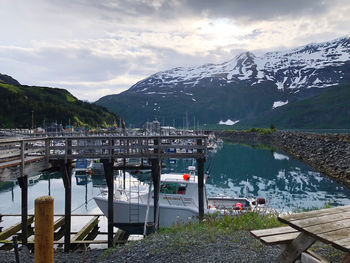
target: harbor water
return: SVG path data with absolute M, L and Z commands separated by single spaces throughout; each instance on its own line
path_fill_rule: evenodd
M 322 208 L 327 204 L 334 206 L 350 204 L 350 190 L 316 171 L 312 168 L 291 157 L 279 150 L 263 145 L 248 145 L 224 143 L 223 147 L 217 149 L 216 153 L 211 152 L 205 168 L 211 173 L 207 181 L 207 196 L 224 195 L 247 197 L 262 197 L 266 199 L 268 206 L 279 211 L 299 211 L 303 209 Z M 72 214 L 95 214 L 101 212 L 94 202 L 93 197 L 100 194 L 102 188 L 107 187 L 103 176 L 89 175 L 85 177 L 72 177 Z M 43 195 L 50 195 L 54 197 L 54 208 L 55 214 L 64 214 L 64 189 L 61 175 L 57 172 L 48 174 L 38 174 L 30 177 L 28 192 L 28 213 L 34 213 L 34 199 Z M 16 181 L 0 183 L 0 214 L 21 214 L 21 190 Z M 187 172 L 187 167 L 196 164 L 190 159 L 171 159 L 165 161 L 166 167 L 162 172 Z M 72 231 L 78 230 L 82 225 L 81 219 L 72 218 Z M 20 217 L 2 222 L 1 226 L 5 228 L 14 223 L 20 221 Z M 107 231 L 106 218 L 102 218 L 101 231 Z M 147 180 L 147 175 L 143 174 L 141 180 Z

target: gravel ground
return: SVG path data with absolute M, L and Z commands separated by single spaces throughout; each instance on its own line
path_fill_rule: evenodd
M 263 263 L 273 262 L 282 250 L 277 246 L 265 246 L 250 235 L 248 231 L 237 231 L 229 234 L 206 233 L 190 234 L 183 233 L 167 235 L 168 234 L 157 235 L 153 235 L 143 240 L 134 242 L 130 242 L 126 245 L 112 249 L 105 249 L 79 250 L 69 253 L 65 253 L 59 250 L 55 250 L 55 263 L 86 263 L 99 262 L 103 263 L 118 262 L 150 262 L 154 263 L 161 262 L 218 262 Z M 344 255 L 342 252 L 320 244 L 316 244 L 314 250 L 321 255 L 328 258 L 331 262 L 340 262 Z M 15 257 L 13 252 L 0 251 L 0 262 L 15 263 Z M 29 253 L 27 249 L 20 249 L 20 263 L 26 263 L 33 262 L 33 255 Z

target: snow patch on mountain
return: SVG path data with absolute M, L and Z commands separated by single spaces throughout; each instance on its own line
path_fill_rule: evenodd
M 227 119 L 227 121 L 222 121 L 220 120 L 218 124 L 221 125 L 233 125 L 239 122 L 239 120 L 231 121 L 233 120 Z
M 280 107 L 284 105 L 288 104 L 288 100 L 284 102 L 282 101 L 277 101 L 273 103 L 272 109 L 274 109 L 278 107 Z
M 209 64 L 193 67 L 179 67 L 169 70 L 157 73 L 137 83 L 128 90 L 131 92 L 139 92 L 149 94 L 153 94 L 162 90 L 167 89 L 167 91 L 176 90 L 180 86 L 182 90 L 187 87 L 200 87 L 206 82 L 215 87 L 225 86 L 226 84 L 233 83 L 247 82 L 252 86 L 267 81 L 271 81 L 275 83 L 278 90 L 297 90 L 310 87 L 323 88 L 338 84 L 343 77 L 344 73 L 340 68 L 345 62 L 350 61 L 350 38 L 346 37 L 323 43 L 305 45 L 298 48 L 285 51 L 269 52 L 259 57 L 256 56 L 250 52 L 245 52 L 226 62 L 219 64 Z M 334 68 L 333 72 L 322 73 L 325 68 Z

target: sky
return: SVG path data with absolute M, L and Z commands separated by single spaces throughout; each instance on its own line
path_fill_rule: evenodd
M 126 90 L 139 81 L 157 72 L 181 66 L 193 66 L 211 63 L 220 63 L 230 60 L 243 51 L 250 51 L 257 55 L 261 55 L 268 51 L 284 50 L 316 42 L 322 42 L 349 35 L 350 21 L 350 1 L 346 0 L 181 0 L 22 0 L 0 0 L 0 73 L 9 75 L 18 80 L 21 84 L 64 88 L 80 99 L 92 102 L 106 95 L 119 93 Z

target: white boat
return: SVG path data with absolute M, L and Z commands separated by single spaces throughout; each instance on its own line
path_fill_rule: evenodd
M 75 167 L 73 171 L 73 176 L 76 175 L 84 175 L 89 174 L 89 172 L 91 169 L 92 165 L 92 161 L 88 159 L 77 159 L 76 162 Z
M 183 174 L 173 173 L 161 175 L 161 180 L 159 202 L 159 227 L 167 227 L 176 224 L 186 223 L 186 222 L 198 219 L 198 178 L 195 174 L 195 166 L 189 166 L 189 174 Z M 133 232 L 135 227 L 142 227 L 145 221 L 149 222 L 153 222 L 154 215 L 153 208 L 153 190 L 150 198 L 148 219 L 146 219 L 146 214 L 148 203 L 148 195 L 147 185 L 141 187 L 138 181 L 134 177 L 134 180 L 127 180 L 128 184 L 123 190 L 121 186 L 116 186 L 114 199 L 113 203 L 114 207 L 113 211 L 114 225 L 117 227 L 129 232 Z M 204 181 L 204 213 L 222 212 L 226 209 L 236 210 L 237 204 L 239 209 L 250 209 L 253 205 L 253 201 L 246 198 L 231 198 L 219 196 L 217 197 L 207 197 Z M 98 206 L 105 215 L 108 215 L 108 206 L 107 191 L 103 191 L 101 196 L 93 197 Z M 115 185 L 117 185 L 120 179 L 116 179 Z
M 104 167 L 102 162 L 94 160 L 92 163 L 91 168 L 91 175 L 104 175 Z

